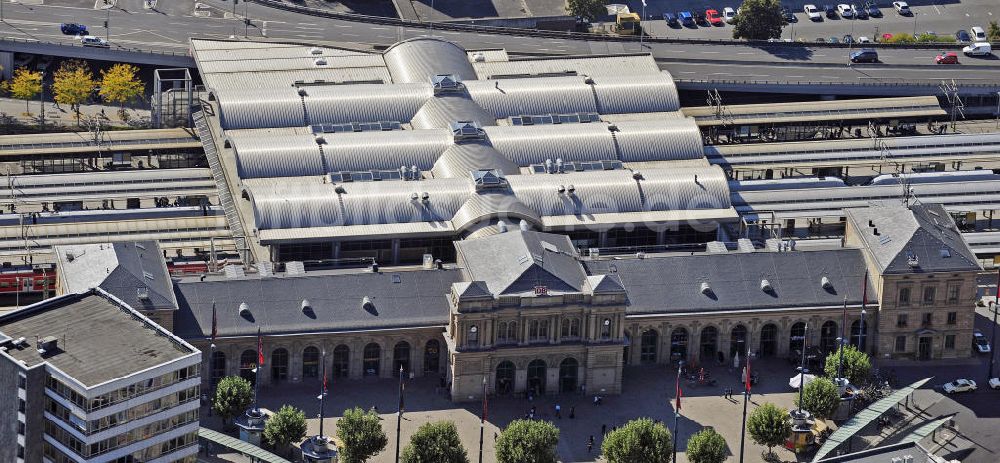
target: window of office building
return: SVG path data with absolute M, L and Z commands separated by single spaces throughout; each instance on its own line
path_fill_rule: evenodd
M 895 351 L 898 352 L 902 352 L 906 350 L 906 336 L 897 336 L 895 340 Z
M 959 299 L 960 289 L 960 284 L 950 284 L 948 287 L 947 298 L 949 303 L 957 303 Z
M 906 327 L 908 323 L 908 314 L 902 313 L 904 314 L 898 314 L 897 317 L 897 327 Z
M 924 287 L 923 292 L 923 304 L 928 305 L 933 304 L 935 299 L 936 293 L 936 287 L 932 286 L 927 286 L 929 287 Z
M 946 335 L 945 340 L 945 349 L 954 349 L 955 347 L 956 336 L 954 335 Z
M 948 312 L 947 315 L 947 324 L 952 325 L 958 324 L 957 323 L 957 312 Z
M 910 301 L 910 287 L 904 287 L 899 289 L 898 300 L 898 304 L 902 306 L 909 305 Z

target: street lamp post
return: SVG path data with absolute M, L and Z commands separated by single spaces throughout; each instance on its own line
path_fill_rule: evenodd
M 997 301 L 991 302 L 990 306 L 989 306 L 993 313 L 993 321 L 991 329 L 992 330 L 991 339 L 991 345 L 990 354 L 991 356 L 989 368 L 989 375 L 987 381 L 993 377 L 995 360 L 996 356 L 993 350 L 996 345 L 996 340 L 997 302 L 1000 302 L 1000 268 L 997 269 Z
M 913 36 L 916 37 L 917 33 L 917 12 L 915 11 L 913 11 L 914 24 L 913 29 Z
M 640 33 L 639 51 L 641 52 L 643 48 L 644 28 L 643 23 L 646 19 L 645 12 L 646 4 L 646 0 L 641 0 L 642 4 L 641 13 L 641 19 L 639 23 Z
M 850 58 L 853 46 L 855 31 L 855 22 L 858 13 L 856 8 L 854 4 L 851 4 L 852 11 L 853 11 L 851 23 L 851 40 L 848 42 L 849 46 L 849 50 L 848 54 L 847 65 L 850 67 L 852 63 Z
M 864 338 L 865 334 L 865 326 L 866 310 L 862 308 L 861 313 L 860 323 L 859 338 L 859 343 L 858 347 L 862 352 L 866 351 L 864 342 L 865 342 Z
M 800 373 L 798 412 L 800 417 L 802 413 L 802 409 L 804 385 L 804 375 L 809 371 L 805 366 L 805 356 L 806 344 L 808 329 L 808 324 L 806 324 L 803 333 L 803 337 L 801 346 Z
M 680 382 L 684 361 L 678 361 L 678 366 L 675 391 L 676 396 L 675 413 L 673 440 L 673 463 L 677 463 L 677 437 L 679 433 L 680 399 Z
M 395 453 L 395 462 L 398 463 L 400 456 L 401 428 L 401 424 L 403 409 L 403 378 L 404 370 L 402 365 L 400 365 L 399 372 L 399 400 L 397 414 L 396 444 Z

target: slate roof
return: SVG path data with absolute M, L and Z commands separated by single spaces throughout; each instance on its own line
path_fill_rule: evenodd
M 981 266 L 947 211 L 940 204 L 916 204 L 907 208 L 895 203 L 877 203 L 865 208 L 846 209 L 846 213 L 883 274 L 926 272 L 972 271 L 981 270 Z M 912 257 L 916 258 L 917 266 L 909 265 Z M 874 234 L 877 228 L 879 235 Z
M 491 293 L 495 295 L 533 293 L 536 286 L 547 286 L 549 293 L 582 292 L 586 275 L 577 258 L 575 249 L 567 236 L 531 231 L 512 230 L 505 233 L 455 243 L 460 262 L 465 268 L 470 280 L 484 282 Z
M 841 305 L 846 297 L 849 305 L 860 305 L 862 301 L 861 289 L 866 267 L 860 249 L 845 249 L 812 251 L 705 254 L 694 256 L 672 256 L 590 261 L 583 262 L 591 275 L 616 274 L 621 281 L 628 295 L 627 315 L 705 312 L 729 310 L 752 310 L 772 308 L 798 308 Z M 828 290 L 821 286 L 822 277 L 827 277 L 833 286 Z M 772 291 L 767 292 L 761 289 L 762 279 L 767 279 Z M 874 288 L 869 284 L 868 301 L 876 301 Z M 702 293 L 702 283 L 708 283 L 710 289 L 706 293 Z
M 447 296 L 453 283 L 461 280 L 461 272 L 457 270 L 423 270 L 377 273 L 340 273 L 319 271 L 293 276 L 278 274 L 268 278 L 248 277 L 239 279 L 211 278 L 201 282 L 197 277 L 174 281 L 179 308 L 176 314 L 174 332 L 184 338 L 203 338 L 211 335 L 212 307 L 215 302 L 219 337 L 256 335 L 258 325 L 265 334 L 283 334 L 388 329 L 439 325 L 446 326 L 449 309 Z M 367 296 L 373 302 L 374 310 L 369 312 L 362 307 L 362 299 Z M 250 316 L 240 316 L 238 309 L 243 301 L 249 306 Z M 302 310 L 303 298 L 309 301 L 310 310 Z
M 156 241 L 139 241 L 63 246 L 58 246 L 55 250 L 58 268 L 65 293 L 80 293 L 96 287 L 103 289 L 132 307 L 140 310 L 175 309 L 177 305 L 172 289 L 171 279 L 160 249 Z M 145 288 L 149 299 L 139 299 L 139 288 Z
M 91 387 L 173 361 L 197 352 L 188 345 L 173 337 L 164 329 L 147 320 L 138 323 L 140 316 L 130 308 L 124 307 L 100 290 L 96 289 L 79 294 L 70 294 L 46 300 L 0 316 L 0 332 L 13 338 L 24 337 L 29 339 L 29 345 L 23 348 L 9 348 L 6 353 L 30 366 L 45 362 L 67 374 L 86 386 Z M 34 344 L 35 336 L 57 338 L 57 348 L 43 356 L 36 349 Z

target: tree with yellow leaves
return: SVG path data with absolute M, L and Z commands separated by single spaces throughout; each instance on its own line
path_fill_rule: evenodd
M 13 77 L 6 85 L 7 89 L 14 98 L 26 100 L 26 111 L 29 111 L 28 102 L 42 92 L 42 73 L 37 71 L 33 72 L 26 68 L 22 67 L 15 70 Z
M 144 93 L 144 83 L 137 77 L 138 67 L 128 64 L 119 63 L 114 65 L 110 69 L 101 71 L 102 77 L 100 94 L 105 101 L 119 104 L 120 108 L 119 115 L 124 119 L 125 113 L 124 104 L 140 96 Z
M 76 60 L 64 61 L 59 69 L 55 72 L 53 86 L 54 99 L 57 103 L 70 105 L 71 109 L 75 111 L 78 126 L 80 122 L 80 105 L 88 100 L 95 84 L 94 76 L 86 62 Z

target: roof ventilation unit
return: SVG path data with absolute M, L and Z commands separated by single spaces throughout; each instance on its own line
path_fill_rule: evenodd
M 832 282 L 830 281 L 828 277 L 824 276 L 821 279 L 821 287 L 826 290 L 832 290 L 833 288 Z
M 422 202 L 426 203 L 429 202 L 429 193 L 425 191 L 421 194 L 421 198 Z
M 344 194 L 346 193 L 346 189 L 341 185 L 336 185 L 338 186 L 335 186 L 334 190 L 336 194 Z
M 739 238 L 737 241 L 737 247 L 739 252 L 744 253 L 750 253 L 755 252 L 755 248 L 751 240 L 746 238 Z
M 480 52 L 477 52 L 472 55 L 473 62 L 485 62 L 486 58 L 484 54 Z
M 301 302 L 301 309 L 303 312 L 307 312 L 312 310 L 312 306 L 310 301 L 307 299 L 303 299 Z
M 635 180 L 643 180 L 643 176 L 641 172 L 639 171 L 634 171 L 632 177 Z
M 329 63 L 328 62 L 325 58 L 318 58 L 314 60 L 314 64 L 317 66 L 325 66 Z
M 575 187 L 573 184 L 569 184 L 567 188 L 567 192 L 571 195 L 575 194 Z
M 503 175 L 498 170 L 492 169 L 481 169 L 470 172 L 474 181 L 476 190 L 503 188 L 507 187 L 507 182 Z
M 257 264 L 258 273 L 260 277 L 270 277 L 274 275 L 274 270 L 273 263 L 269 261 L 262 261 Z
M 323 50 L 317 47 L 314 47 L 310 49 L 309 52 L 311 55 L 321 55 L 323 54 Z
M 455 141 L 483 139 L 485 134 L 477 122 L 471 121 L 460 121 L 456 122 L 452 122 L 450 125 Z
M 723 254 L 728 252 L 728 249 L 723 241 L 711 241 L 706 244 L 706 249 L 708 253 L 719 254 Z
M 302 275 L 306 273 L 303 262 L 299 261 L 290 261 L 285 264 L 286 266 L 286 275 Z
M 522 219 L 521 219 L 519 223 L 519 227 L 520 231 L 528 231 L 530 230 L 530 226 L 528 222 L 526 220 Z
M 700 292 L 705 295 L 708 295 L 712 293 L 712 289 L 708 282 L 702 282 L 700 285 Z
M 434 75 L 431 79 L 435 93 L 449 92 L 453 92 L 459 89 L 461 85 L 459 78 L 457 76 L 450 74 L 444 74 L 442 75 Z
M 241 316 L 245 317 L 250 315 L 250 310 L 248 305 L 246 302 L 242 302 L 239 306 L 238 312 L 240 316 Z
M 224 269 L 224 273 L 227 279 L 245 278 L 245 272 L 243 267 L 239 265 L 227 265 Z
M 767 279 L 762 279 L 760 283 L 760 288 L 763 292 L 768 293 L 772 292 L 774 290 L 773 289 L 770 283 Z
M 362 299 L 362 306 L 363 310 L 370 312 L 375 312 L 376 310 L 375 306 L 370 297 L 366 296 L 365 295 Z
M 919 257 L 911 252 L 907 252 L 907 263 L 910 267 L 914 267 L 915 268 L 920 266 L 919 261 Z
M 498 221 L 497 226 L 499 233 L 506 233 L 508 230 L 507 224 L 503 221 Z
M 300 88 L 297 90 L 297 94 L 301 97 L 305 97 L 308 96 L 308 93 L 306 89 L 304 88 Z
M 560 194 L 564 194 L 566 190 L 565 186 L 563 185 L 559 185 L 557 188 L 557 192 Z
M 36 346 L 38 353 L 42 356 L 52 353 L 58 348 L 58 339 L 53 336 L 49 336 L 41 338 L 37 342 L 37 346 Z
M 150 296 L 148 287 L 143 286 L 136 288 L 137 295 L 137 299 L 141 301 L 150 301 Z

